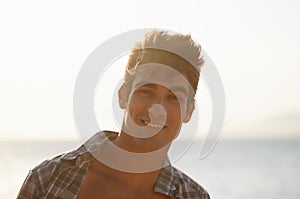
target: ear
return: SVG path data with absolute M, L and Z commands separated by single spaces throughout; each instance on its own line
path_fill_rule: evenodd
M 126 98 L 127 100 L 127 93 L 126 86 L 123 84 L 119 90 L 118 93 L 119 101 L 119 105 L 121 109 L 126 109 L 127 103 Z
M 195 107 L 195 100 L 193 100 L 195 99 L 191 100 L 187 106 L 187 109 L 185 114 L 183 118 L 183 123 L 185 123 L 189 122 Z

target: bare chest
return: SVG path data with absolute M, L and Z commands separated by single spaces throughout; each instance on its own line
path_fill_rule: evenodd
M 80 188 L 80 190 L 77 196 L 77 199 L 87 199 L 85 198 L 94 199 L 104 198 L 115 199 L 123 198 L 134 199 L 141 199 L 139 198 L 148 199 L 165 199 L 169 198 L 168 196 L 158 193 L 154 192 L 152 188 L 150 188 L 144 191 L 134 191 L 127 187 L 123 187 L 123 186 L 104 176 L 99 175 L 95 175 L 95 173 L 89 169 L 86 174 L 86 176 Z

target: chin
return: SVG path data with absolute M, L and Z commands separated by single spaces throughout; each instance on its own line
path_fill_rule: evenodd
M 170 139 L 163 139 L 166 141 L 162 141 L 162 139 L 158 137 L 155 136 L 148 138 L 135 138 L 136 142 L 144 152 L 144 150 L 148 152 L 159 150 L 165 147 L 169 147 L 169 146 L 171 143 Z

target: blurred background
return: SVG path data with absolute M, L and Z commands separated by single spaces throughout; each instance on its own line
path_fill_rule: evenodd
M 201 79 L 197 96 L 200 125 L 196 134 L 182 134 L 175 144 L 187 150 L 173 160 L 176 166 L 187 173 L 207 189 L 212 198 L 299 198 L 300 172 L 300 91 L 299 83 L 300 65 L 299 57 L 300 47 L 300 2 L 295 0 L 239 1 L 235 0 L 221 1 L 161 1 L 155 0 L 147 2 L 135 1 L 72 1 L 0 1 L 0 148 L 0 198 L 15 198 L 29 170 L 45 159 L 80 146 L 82 137 L 77 133 L 73 119 L 73 91 L 76 78 L 81 66 L 90 53 L 103 42 L 120 33 L 138 28 L 161 28 L 189 34 L 198 42 L 213 61 L 223 81 L 226 97 L 226 118 L 221 136 L 213 151 L 205 158 L 199 158 L 199 152 L 210 123 L 212 106 L 205 82 Z M 118 129 L 113 119 L 107 122 L 106 118 L 112 118 L 111 106 L 111 95 L 102 100 L 103 93 L 115 91 L 122 77 L 127 55 L 123 55 L 114 61 L 107 73 L 109 83 L 103 86 L 100 81 L 95 96 L 95 111 L 102 129 Z

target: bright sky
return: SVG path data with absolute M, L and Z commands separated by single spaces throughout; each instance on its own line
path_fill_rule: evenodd
M 94 1 L 12 1 L 0 1 L 0 139 L 16 139 L 20 140 L 43 139 L 78 139 L 73 120 L 73 112 L 72 108 L 74 83 L 81 66 L 90 53 L 103 42 L 115 35 L 137 28 L 159 28 L 168 29 L 183 33 L 191 33 L 194 39 L 199 42 L 217 67 L 224 84 L 227 103 L 226 120 L 222 135 L 223 138 L 291 138 L 300 137 L 300 94 L 299 79 L 300 69 L 299 65 L 300 39 L 300 2 L 296 0 L 238 1 L 239 0 L 217 1 L 160 1 L 156 0 L 150 1 Z M 203 92 L 199 96 L 199 112 L 204 123 L 203 132 L 208 124 L 211 109 L 207 90 L 202 81 L 199 89 Z M 122 76 L 124 60 L 119 60 L 114 64 L 121 69 L 115 73 L 116 81 Z M 99 104 L 95 103 L 95 110 L 100 121 Z M 107 122 L 107 128 L 114 126 Z M 95 94 L 97 102 L 99 94 Z

